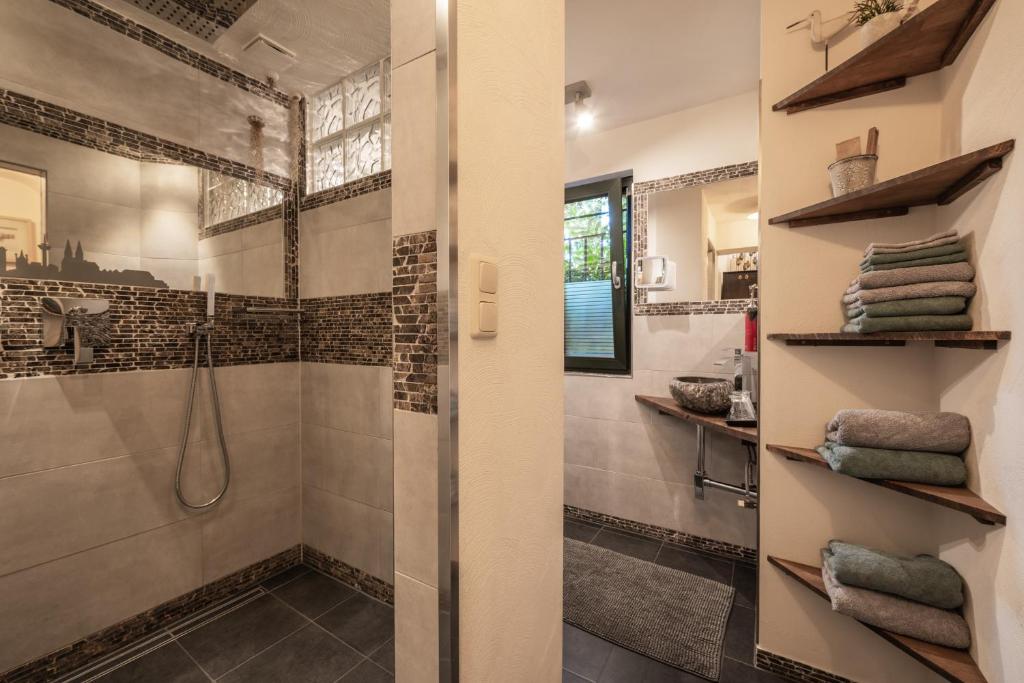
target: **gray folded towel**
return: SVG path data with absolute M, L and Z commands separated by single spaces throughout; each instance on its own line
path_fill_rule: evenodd
M 903 557 L 841 541 L 833 540 L 828 543 L 828 550 L 831 554 L 828 564 L 834 578 L 842 584 L 887 593 L 943 609 L 955 609 L 963 604 L 963 580 L 951 565 L 932 556 L 922 555 L 911 558 Z
M 847 316 L 852 319 L 862 316 L 873 318 L 915 315 L 952 315 L 962 313 L 966 307 L 966 297 L 929 297 L 925 298 L 900 300 L 850 306 L 847 310 Z
M 958 240 L 951 244 L 921 248 L 899 253 L 874 253 L 864 258 L 859 264 L 862 268 L 868 266 L 907 262 L 921 259 L 948 255 L 963 251 L 963 247 Z
M 875 289 L 885 287 L 891 287 L 929 282 L 951 282 L 955 281 L 968 282 L 973 280 L 975 275 L 974 267 L 965 262 L 904 268 L 863 273 L 853 280 L 850 287 L 846 293 L 851 294 L 866 289 Z
M 862 266 L 860 269 L 861 273 L 866 273 L 904 268 L 918 267 L 966 262 L 968 259 L 966 251 L 960 250 L 950 254 L 917 259 L 894 263 L 886 263 L 875 265 Z
M 961 456 L 939 453 L 844 446 L 829 442 L 816 449 L 834 471 L 850 476 L 865 479 L 883 479 L 943 486 L 961 486 L 966 480 L 966 467 Z
M 884 593 L 842 584 L 832 575 L 830 563 L 831 555 L 827 549 L 822 549 L 822 577 L 834 611 L 854 618 L 862 622 L 891 632 L 947 647 L 965 649 L 970 646 L 971 638 L 969 626 L 961 615 L 955 612 L 925 605 Z
M 957 230 L 949 230 L 931 236 L 922 240 L 911 241 L 900 243 L 872 243 L 865 249 L 865 256 L 875 253 L 898 253 L 906 251 L 911 251 L 930 246 L 938 246 L 941 244 L 949 244 L 960 240 Z
M 846 446 L 953 454 L 960 454 L 968 448 L 971 442 L 971 426 L 967 417 L 953 412 L 914 412 L 868 409 L 844 409 L 838 411 L 826 426 L 827 440 L 839 445 Z
M 971 282 L 951 281 L 953 282 L 933 282 L 862 290 L 843 296 L 843 303 L 849 306 L 869 304 L 897 300 L 952 296 L 970 298 L 976 294 L 976 286 Z
M 962 314 L 960 315 L 925 315 L 880 317 L 874 318 L 862 316 L 853 319 L 842 328 L 842 332 L 865 334 L 880 332 L 912 332 L 935 331 L 970 331 L 974 325 L 970 315 Z

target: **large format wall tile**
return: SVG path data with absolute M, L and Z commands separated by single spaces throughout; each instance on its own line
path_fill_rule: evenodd
M 202 541 L 203 545 L 202 570 L 202 583 L 208 583 L 253 563 L 271 556 L 301 542 L 300 488 L 296 487 L 271 494 L 240 499 L 228 498 L 210 514 L 204 516 L 202 522 Z
M 326 554 L 393 584 L 393 514 L 311 486 L 304 486 L 302 494 L 302 534 L 303 542 Z
M 401 189 L 393 194 L 393 235 L 402 235 L 436 229 L 434 172 L 436 161 L 436 77 L 435 56 L 432 52 L 393 69 L 393 90 L 396 95 L 393 99 L 392 122 L 392 169 L 393 187 Z
M 282 490 L 297 488 L 300 483 L 300 450 L 299 427 L 296 423 L 264 429 L 227 435 L 226 439 L 229 456 L 231 477 L 229 489 L 225 495 L 225 501 L 242 500 L 255 497 L 265 497 Z M 190 448 L 189 465 L 201 461 L 202 481 L 201 493 L 189 492 L 189 501 L 195 497 L 205 501 L 217 494 L 223 484 L 223 464 L 220 445 L 212 433 L 210 438 Z
M 436 2 L 432 0 L 391 0 L 391 55 L 393 67 L 398 67 L 435 49 Z
M 307 485 L 384 510 L 392 510 L 393 466 L 391 440 L 383 438 L 338 430 L 310 423 L 302 423 L 302 483 Z
M 395 671 L 396 679 L 405 683 L 432 683 L 439 679 L 439 625 L 438 612 L 439 598 L 437 589 L 400 573 L 395 574 L 395 622 L 396 650 Z
M 391 369 L 387 367 L 345 365 L 318 363 L 302 363 L 302 421 L 336 429 L 386 438 L 391 438 L 392 430 L 391 388 Z
M 395 446 L 395 472 L 394 485 L 395 507 L 395 558 L 397 571 L 433 586 L 437 586 L 438 557 L 438 526 L 437 522 L 438 504 L 437 458 L 438 420 L 436 415 L 394 410 Z
M 202 545 L 199 522 L 186 520 L 0 578 L 0 644 L 0 671 L 8 669 L 197 588 L 202 582 Z

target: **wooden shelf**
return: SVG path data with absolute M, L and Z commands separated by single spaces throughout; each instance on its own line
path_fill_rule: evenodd
M 981 523 L 990 525 L 997 524 L 1005 525 L 1007 517 L 967 488 L 940 486 L 892 480 L 859 479 L 867 482 L 968 514 Z M 769 444 L 766 450 L 782 455 L 790 460 L 801 461 L 824 468 L 830 472 L 834 472 L 827 462 L 817 451 L 810 449 Z
M 757 443 L 758 437 L 758 428 L 729 426 L 723 416 L 707 415 L 687 410 L 679 406 L 672 398 L 641 395 L 635 395 L 635 401 L 657 409 L 660 413 L 673 416 L 679 419 L 701 425 L 707 428 L 750 443 Z
M 985 678 L 967 651 L 940 646 L 890 632 L 880 628 L 861 622 L 865 626 L 947 680 L 956 683 L 987 683 Z M 830 600 L 826 591 L 820 568 L 768 555 L 768 561 L 788 575 L 824 599 Z
M 936 331 L 934 332 L 905 332 L 883 333 L 773 333 L 766 335 L 769 341 L 782 341 L 791 346 L 905 346 L 907 342 L 919 341 L 932 342 L 938 347 L 994 350 L 998 348 L 998 343 L 1010 340 L 1011 331 L 976 331 L 948 332 Z
M 923 206 L 933 204 L 948 205 L 1001 169 L 1003 157 L 1014 149 L 1015 140 L 1009 140 L 945 161 L 938 164 L 788 213 L 769 219 L 770 224 L 787 224 L 793 228 L 906 215 L 911 207 Z
M 939 70 L 954 63 L 963 48 L 992 6 L 995 0 L 941 0 L 917 14 L 893 31 L 804 87 L 774 105 L 772 110 L 792 113 L 904 87 L 907 78 Z

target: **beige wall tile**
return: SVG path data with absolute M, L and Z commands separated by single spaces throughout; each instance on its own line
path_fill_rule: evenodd
M 431 0 L 391 0 L 391 52 L 393 66 L 400 66 L 435 49 L 435 2 Z
M 302 426 L 302 483 L 385 510 L 392 510 L 393 468 L 392 441 L 387 439 L 333 429 L 305 422 Z
M 395 442 L 395 472 L 394 485 L 395 507 L 395 551 L 396 571 L 433 586 L 437 586 L 438 510 L 437 452 L 438 427 L 436 415 L 432 415 L 394 410 Z
M 199 211 L 199 185 L 200 171 L 196 167 L 176 164 L 166 164 L 147 162 L 140 163 L 140 189 L 141 205 L 143 209 L 175 212 L 190 214 L 198 219 Z
M 438 658 L 439 647 L 438 618 L 438 589 L 397 572 L 395 576 L 395 626 L 396 640 L 395 667 L 396 679 L 405 683 L 432 683 L 439 679 Z
M 401 190 L 393 194 L 393 230 L 396 235 L 415 233 L 435 228 L 436 90 L 435 55 L 430 53 L 394 69 L 392 77 L 392 172 L 393 186 Z
M 246 249 L 242 253 L 242 287 L 240 291 L 231 292 L 253 296 L 284 297 L 284 250 L 282 242 L 265 245 Z M 224 289 L 218 285 L 218 290 Z
M 302 494 L 302 537 L 304 543 L 388 582 L 393 583 L 393 514 L 310 486 L 304 486 Z
M 302 363 L 302 422 L 389 439 L 392 433 L 391 396 L 392 369 L 384 367 L 313 363 Z
M 208 259 L 214 257 L 241 251 L 242 249 L 242 231 L 238 230 L 202 239 L 198 241 L 198 257 L 201 259 Z
M 303 232 L 300 238 L 300 291 L 303 298 L 390 291 L 392 284 L 392 235 L 391 220 L 386 220 L 335 229 Z M 345 206 L 343 202 L 316 209 L 322 211 Z
M 200 257 L 198 264 L 198 273 L 202 278 L 204 289 L 208 274 L 213 274 L 215 278 L 215 285 L 216 291 L 237 294 L 244 294 L 245 288 L 242 252 L 238 251 L 207 258 Z M 200 245 L 207 240 L 203 240 L 199 242 Z
M 227 435 L 226 439 L 230 463 L 231 480 L 223 501 L 243 500 L 254 497 L 264 497 L 277 492 L 298 487 L 300 483 L 300 452 L 299 429 L 297 423 L 268 429 Z M 202 503 L 216 495 L 223 485 L 223 464 L 219 442 L 214 438 L 202 442 L 191 449 L 190 455 L 194 458 L 201 452 L 203 478 Z M 189 501 L 200 498 L 200 493 L 190 492 Z
M 48 196 L 47 237 L 53 247 L 52 260 L 56 263 L 63 259 L 63 251 L 67 240 L 71 240 L 71 248 L 75 249 L 79 240 L 86 252 L 138 258 L 141 254 L 140 226 L 141 214 L 139 209 L 49 192 Z
M 198 256 L 198 214 L 194 211 L 190 213 L 155 209 L 143 209 L 141 217 L 140 256 L 149 258 L 191 259 L 195 270 L 195 261 Z
M 362 195 L 339 202 L 300 212 L 300 233 L 301 237 L 390 219 L 392 214 L 392 190 L 389 188 Z
M 263 496 L 229 500 L 203 516 L 202 523 L 203 555 L 203 582 L 208 583 L 284 550 L 301 542 L 300 494 L 298 487 Z
M 300 363 L 272 363 L 221 367 L 215 370 L 225 432 L 231 434 L 294 424 L 299 422 Z M 212 413 L 205 409 L 200 416 L 203 438 L 213 438 Z M 209 406 L 209 385 L 204 381 L 202 385 L 202 405 Z
M 565 411 L 567 415 L 615 420 L 638 422 L 642 421 L 645 414 L 642 406 L 635 401 L 635 394 L 642 393 L 640 379 L 631 377 L 618 377 L 576 374 L 566 374 L 564 380 Z
M 158 279 L 166 282 L 171 289 L 193 290 L 193 281 L 198 272 L 198 260 L 192 259 L 139 258 L 139 268 L 150 273 Z
M 52 651 L 77 639 L 137 614 L 198 587 L 202 583 L 200 526 L 196 520 L 187 520 L 0 578 L 0 658 L 1 671 Z
M 247 249 L 276 244 L 282 244 L 284 240 L 284 224 L 283 219 L 275 219 L 244 228 L 244 229 L 237 231 L 241 237 L 241 249 Z

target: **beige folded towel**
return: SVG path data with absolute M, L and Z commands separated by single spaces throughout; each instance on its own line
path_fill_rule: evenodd
M 863 273 L 853 280 L 845 293 L 852 294 L 867 289 L 873 289 L 931 282 L 972 281 L 975 276 L 974 268 L 967 262 L 893 269 Z
M 886 253 L 902 253 L 906 251 L 911 251 L 922 248 L 954 243 L 960 239 L 957 230 L 949 230 L 929 237 L 922 240 L 911 241 L 902 243 L 872 243 L 865 249 L 865 255 L 869 256 L 873 253 L 877 254 Z
M 863 289 L 853 293 L 846 294 L 843 298 L 843 303 L 848 306 L 914 299 L 951 296 L 970 298 L 976 294 L 977 288 L 973 282 L 931 282 L 891 287 L 885 287 L 874 289 Z
M 826 426 L 826 437 L 828 441 L 847 446 L 957 454 L 966 450 L 971 442 L 971 427 L 968 418 L 960 414 L 949 412 L 917 412 L 870 409 L 841 409 Z

